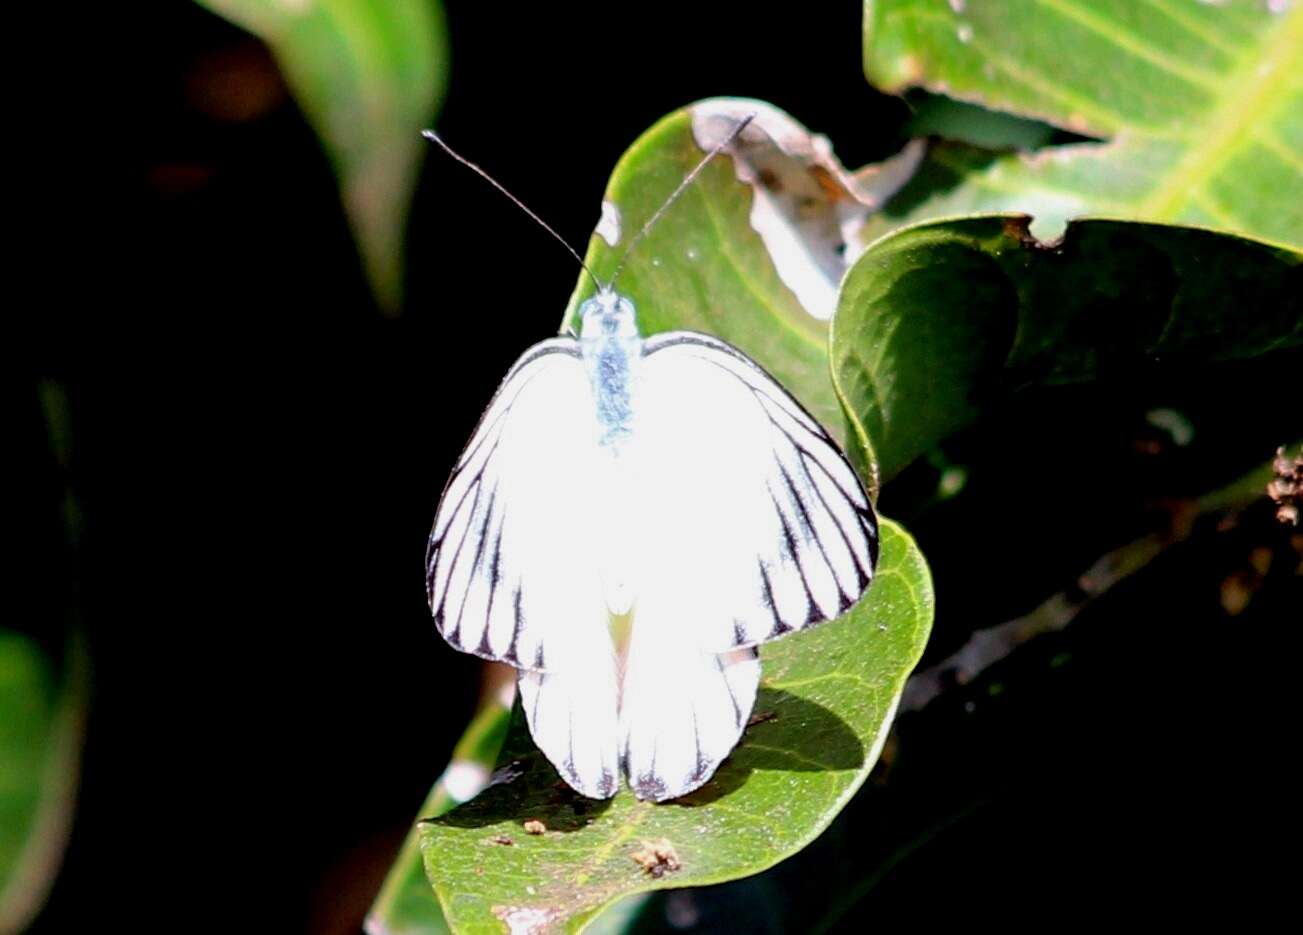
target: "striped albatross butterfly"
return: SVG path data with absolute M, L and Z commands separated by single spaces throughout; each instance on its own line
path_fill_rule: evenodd
M 640 336 L 633 302 L 589 273 L 598 289 L 581 307 L 581 330 L 534 344 L 511 367 L 452 472 L 438 507 L 427 551 L 427 594 L 438 630 L 453 648 L 517 667 L 520 699 L 534 740 L 571 788 L 594 799 L 614 796 L 623 773 L 637 797 L 663 802 L 704 785 L 739 740 L 752 711 L 760 676 L 758 644 L 839 616 L 868 589 L 878 553 L 877 521 L 865 490 L 838 446 L 801 404 L 748 356 L 720 339 L 686 330 Z M 633 247 L 712 157 L 730 144 L 750 121 L 746 118 L 700 162 L 630 242 L 615 275 Z M 564 240 L 489 176 L 427 131 L 430 138 L 502 191 L 564 244 Z

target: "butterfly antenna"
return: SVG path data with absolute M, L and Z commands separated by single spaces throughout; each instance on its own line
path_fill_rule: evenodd
M 457 153 L 432 130 L 423 130 L 422 135 L 442 148 L 447 154 L 479 175 L 506 197 L 563 245 L 588 275 L 599 291 L 604 291 L 602 286 L 577 251 L 557 232 L 480 166 Z
M 737 123 L 725 139 L 712 148 L 682 180 L 677 187 L 633 237 L 623 253 L 609 282 L 607 289 L 612 289 L 634 248 L 713 158 L 732 143 L 755 117 L 754 113 L 746 116 Z

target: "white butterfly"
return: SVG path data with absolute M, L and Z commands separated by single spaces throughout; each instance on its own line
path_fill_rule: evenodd
M 660 801 L 684 795 L 707 782 L 741 737 L 753 707 L 760 675 L 757 644 L 835 617 L 850 607 L 869 586 L 878 551 L 877 522 L 866 492 L 838 446 L 807 411 L 753 360 L 717 338 L 684 330 L 640 337 L 633 302 L 600 284 L 597 294 L 582 305 L 579 336 L 548 339 L 528 349 L 508 372 L 451 475 L 438 507 L 427 555 L 427 590 L 437 629 L 454 648 L 516 666 L 522 705 L 536 743 L 572 788 L 593 799 L 614 796 L 623 772 L 638 798 Z

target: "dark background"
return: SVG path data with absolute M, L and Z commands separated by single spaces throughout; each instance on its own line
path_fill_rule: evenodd
M 36 931 L 61 933 L 123 922 L 141 931 L 355 931 L 399 840 L 476 704 L 478 664 L 445 648 L 430 625 L 423 593 L 423 543 L 447 472 L 501 376 L 524 347 L 555 332 L 577 272 L 563 250 L 484 184 L 432 152 L 411 217 L 406 307 L 396 320 L 381 315 L 370 298 L 323 154 L 259 43 L 194 5 L 155 3 L 74 25 L 53 15 L 26 32 L 34 44 L 75 27 L 78 51 L 67 70 L 47 57 L 30 67 L 19 202 L 35 204 L 11 282 L 38 286 L 12 319 L 37 337 L 20 373 L 13 606 L 37 608 L 11 622 L 56 644 L 73 614 L 90 634 L 95 679 L 81 799 L 67 862 Z M 1155 918 L 1198 918 L 1273 886 L 1271 872 L 1245 868 L 1245 841 L 1288 820 L 1270 804 L 1290 737 L 1300 579 L 1283 568 L 1292 547 L 1264 514 L 1234 533 L 1200 537 L 1003 674 L 1010 691 L 956 693 L 903 722 L 892 762 L 810 858 L 702 903 L 700 925 L 796 931 L 833 884 L 883 876 L 850 918 L 917 915 L 1035 923 L 1045 911 L 1110 913 L 1133 901 Z M 450 0 L 451 84 L 437 127 L 577 245 L 586 242 L 612 165 L 639 133 L 670 110 L 709 95 L 765 98 L 834 140 L 845 164 L 855 167 L 896 151 L 909 110 L 867 88 L 860 71 L 859 2 L 805 5 L 778 16 L 761 5 L 498 6 Z M 885 493 L 884 510 L 910 520 L 936 572 L 940 615 L 929 660 L 955 649 L 969 630 L 1026 611 L 1110 548 L 1152 527 L 1158 502 L 1232 478 L 1300 431 L 1285 399 L 1298 354 L 1261 366 L 1144 376 L 1109 392 L 1065 390 L 1032 398 L 955 449 L 973 480 L 958 502 L 911 518 L 933 477 L 923 465 Z M 52 462 L 36 391 L 42 380 L 65 388 L 74 442 L 71 482 L 82 514 L 80 550 L 71 555 L 58 521 L 62 478 Z M 1281 558 L 1249 611 L 1232 619 L 1220 608 L 1218 585 L 1263 543 Z M 1178 405 L 1199 427 L 1197 447 L 1177 453 L 1143 424 L 1145 409 Z

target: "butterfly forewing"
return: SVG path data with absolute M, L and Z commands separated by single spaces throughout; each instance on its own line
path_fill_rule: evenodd
M 637 430 L 645 490 L 655 491 L 646 518 L 661 546 L 643 560 L 655 569 L 656 583 L 696 594 L 705 613 L 693 632 L 698 646 L 718 651 L 758 643 L 838 616 L 854 603 L 870 584 L 877 553 L 877 523 L 867 495 L 839 447 L 793 397 L 744 354 L 722 341 L 696 333 L 672 332 L 647 339 L 639 386 Z
M 427 556 L 427 590 L 438 631 L 456 648 L 523 667 L 540 666 L 547 650 L 545 637 L 533 618 L 571 609 L 568 605 L 593 592 L 578 580 L 572 588 L 560 589 L 555 580 L 564 563 L 558 560 L 558 543 L 569 548 L 591 548 L 581 527 L 586 516 L 570 502 L 565 488 L 573 471 L 596 457 L 593 443 L 566 411 L 585 404 L 589 395 L 583 369 L 572 342 L 559 339 L 532 347 L 512 368 L 479 424 L 447 484 L 435 520 Z
M 601 542 L 611 534 L 598 498 L 583 494 L 601 485 L 610 465 L 598 449 L 591 426 L 592 393 L 575 340 L 559 338 L 531 347 L 512 368 L 481 420 L 446 487 L 435 520 L 427 558 L 427 592 L 439 632 L 455 647 L 485 658 L 508 662 L 522 670 L 522 699 L 537 743 L 573 786 L 591 797 L 613 794 L 618 770 L 618 744 L 616 670 L 600 576 Z

